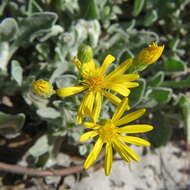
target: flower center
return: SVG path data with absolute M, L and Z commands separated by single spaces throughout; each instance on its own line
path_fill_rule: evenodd
M 105 142 L 111 142 L 115 137 L 116 139 L 117 134 L 117 130 L 118 131 L 116 126 L 114 125 L 113 124 L 111 121 L 107 121 L 109 122 L 105 122 L 107 123 L 99 128 L 101 129 L 98 130 L 100 136 L 103 140 Z
M 84 81 L 84 82 L 88 87 L 90 89 L 94 91 L 96 91 L 100 90 L 100 89 L 105 87 L 105 83 L 104 76 L 100 75 L 95 75 L 91 76 L 88 76 Z

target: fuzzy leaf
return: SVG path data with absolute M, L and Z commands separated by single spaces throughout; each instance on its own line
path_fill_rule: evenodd
M 22 128 L 24 124 L 25 120 L 25 115 L 22 113 L 14 115 L 10 114 L 5 114 L 7 113 L 0 112 L 0 133 L 3 135 L 10 134 L 14 134 L 20 131 Z
M 35 35 L 36 38 L 38 32 L 40 34 L 43 32 L 48 32 L 50 28 L 54 25 L 57 19 L 57 15 L 55 13 L 49 12 L 44 12 L 42 13 L 36 13 L 22 20 L 20 24 L 20 32 L 17 39 L 16 44 L 19 45 L 25 45 L 29 42 L 30 42 L 35 39 L 31 37 L 33 36 L 31 35 Z
M 31 148 L 30 147 L 29 153 L 35 157 L 35 158 L 47 152 L 48 152 L 49 148 L 48 139 L 47 135 L 43 135 L 43 136 L 39 138 Z
M 60 113 L 56 110 L 54 108 L 48 107 L 50 108 L 45 107 L 43 108 L 41 108 L 37 110 L 37 114 L 43 118 L 52 119 L 58 118 L 60 115 Z
M 156 147 L 165 146 L 170 139 L 172 135 L 172 130 L 170 122 L 163 114 L 156 112 L 153 116 L 153 122 L 154 130 L 149 133 L 149 139 L 152 145 L 154 145 Z
M 144 25 L 147 27 L 151 25 L 158 19 L 158 15 L 156 11 L 154 10 L 149 13 L 147 13 L 147 14 L 144 21 Z
M 84 18 L 89 19 L 96 19 L 100 16 L 99 15 L 97 7 L 97 3 L 96 0 L 79 0 L 79 4 L 81 9 L 81 13 Z
M 180 105 L 183 120 L 182 121 L 184 125 L 185 129 L 185 132 L 187 136 L 187 140 L 190 145 L 190 103 L 188 99 L 185 95 L 181 95 L 181 97 L 179 99 L 179 107 Z
M 4 19 L 0 25 L 0 39 L 1 43 L 3 41 L 10 41 L 14 39 L 16 35 L 18 30 L 18 26 L 17 23 L 14 18 L 7 18 L 5 19 Z
M 136 17 L 137 16 L 139 15 L 143 8 L 144 4 L 144 0 L 134 0 L 133 10 L 132 11 L 132 15 Z
M 162 87 L 158 88 L 160 87 L 152 89 L 152 91 L 149 95 L 149 97 L 157 101 L 158 103 L 163 104 L 164 104 L 170 101 L 172 94 L 172 90 L 168 88 L 160 88 Z
M 166 72 L 172 73 L 179 72 L 185 72 L 186 70 L 186 64 L 183 62 L 179 60 L 172 59 L 168 59 L 168 60 L 164 62 L 163 66 L 163 70 Z
M 146 85 L 146 81 L 144 79 L 140 79 L 137 81 L 139 84 L 139 86 L 135 88 L 132 89 L 130 94 L 129 97 L 129 104 L 132 108 L 133 107 L 139 104 L 141 101 L 143 97 L 145 91 Z
M 163 87 L 178 88 L 189 88 L 190 86 L 190 77 L 188 77 L 188 78 L 184 80 L 174 81 L 164 81 L 162 84 Z
M 12 77 L 18 84 L 20 87 L 22 85 L 23 75 L 23 71 L 22 67 L 21 67 L 19 62 L 15 60 L 14 59 L 11 63 L 11 75 Z
M 154 86 L 160 86 L 164 80 L 164 72 L 161 71 L 159 72 L 149 80 L 148 85 L 156 87 Z

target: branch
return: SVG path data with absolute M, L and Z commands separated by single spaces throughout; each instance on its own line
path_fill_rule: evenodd
M 26 175 L 33 176 L 43 177 L 48 176 L 63 176 L 74 173 L 81 171 L 83 169 L 83 165 L 74 166 L 69 168 L 63 169 L 57 169 L 43 170 L 30 168 L 14 165 L 4 163 L 0 162 L 0 171 L 4 171 L 14 173 Z

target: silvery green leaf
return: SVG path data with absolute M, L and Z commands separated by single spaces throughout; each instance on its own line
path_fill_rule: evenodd
M 172 96 L 172 89 L 168 88 L 159 87 L 155 88 L 152 88 L 152 90 L 149 94 L 148 96 L 156 101 L 160 104 L 164 104 L 169 102 Z
M 8 0 L 5 0 L 1 2 L 0 11 L 0 16 L 2 16 L 4 12 L 4 10 L 8 2 Z
M 66 75 L 63 75 L 57 78 L 56 80 L 56 84 L 58 88 L 61 88 L 73 86 L 76 82 L 77 81 L 77 77 L 74 75 L 68 74 L 64 74 Z
M 47 135 L 42 135 L 44 136 L 41 136 L 29 150 L 29 153 L 36 158 L 37 157 L 38 157 L 43 154 L 49 151 L 50 146 L 48 142 L 48 138 Z
M 43 10 L 38 3 L 34 0 L 30 0 L 29 3 L 28 8 L 28 12 L 27 12 L 29 17 L 30 15 L 31 17 L 32 13 L 37 12 L 42 12 Z
M 47 34 L 40 38 L 40 39 L 41 42 L 45 41 L 50 38 L 54 36 L 58 36 L 57 35 L 64 32 L 64 30 L 62 26 L 58 25 L 53 25 L 49 32 Z
M 133 16 L 138 16 L 142 10 L 144 5 L 144 0 L 134 0 L 134 3 L 132 13 Z
M 90 0 L 92 1 L 86 0 L 79 0 L 79 3 L 81 11 L 82 17 L 86 18 L 87 19 L 97 19 L 99 16 L 99 9 L 98 9 L 96 0 Z
M 11 75 L 12 77 L 18 84 L 20 87 L 22 85 L 23 75 L 23 71 L 22 67 L 21 67 L 19 62 L 15 60 L 14 59 L 11 63 Z
M 10 48 L 8 43 L 7 42 L 3 42 L 1 43 L 0 44 L 0 70 L 5 71 L 7 71 L 7 66 L 9 59 L 9 54 Z
M 62 79 L 61 75 L 69 68 L 69 63 L 65 61 L 63 62 L 57 63 L 57 68 L 56 69 L 52 74 L 49 80 L 49 82 L 53 83 L 55 80 L 58 86 L 58 88 L 60 88 L 62 87 L 59 87 L 59 83 L 58 85 L 59 82 L 56 81 L 59 80 L 57 81 L 62 80 L 61 77 Z
M 164 72 L 161 71 L 157 73 L 148 81 L 148 85 L 153 86 L 160 86 L 164 80 L 164 75 L 165 77 Z
M 146 86 L 146 80 L 142 79 L 140 79 L 136 81 L 139 83 L 139 86 L 134 88 L 135 89 L 132 89 L 130 94 L 129 97 L 129 105 L 133 107 L 139 104 L 142 100 L 145 92 Z
M 85 144 L 81 145 L 79 147 L 79 152 L 81 156 L 85 155 L 86 154 L 88 149 L 87 148 Z
M 15 134 L 15 133 L 19 132 L 22 128 L 24 124 L 25 120 L 25 115 L 23 113 L 17 114 L 14 115 L 1 112 L 0 113 L 0 133 L 3 135 Z
M 53 108 L 51 107 L 43 107 L 45 108 L 41 108 L 37 110 L 37 113 L 40 117 L 48 119 L 55 119 L 59 117 L 60 117 L 60 112 L 59 112 Z
M 89 22 L 82 19 L 80 20 L 79 20 L 77 24 L 74 28 L 76 36 L 75 37 L 78 43 L 79 44 L 83 42 L 87 37 L 87 33 L 89 26 L 90 28 L 89 24 L 90 26 Z
M 134 54 L 127 48 L 125 48 L 121 53 L 119 57 L 119 59 L 120 63 L 124 61 L 129 58 L 134 58 Z
M 17 23 L 14 18 L 7 18 L 3 20 L 0 25 L 0 40 L 1 42 L 6 41 L 10 41 L 14 39 L 18 31 L 18 27 Z
M 171 74 L 172 73 L 181 72 L 185 72 L 187 68 L 187 67 L 186 63 L 180 60 L 177 60 L 173 58 L 170 58 L 166 60 L 163 64 L 163 70 L 167 73 Z
M 187 77 L 187 79 L 181 80 L 175 80 L 177 81 L 173 80 L 175 81 L 167 80 L 169 81 L 164 81 L 162 84 L 163 87 L 176 88 L 189 88 L 190 86 L 190 77 Z
M 147 14 L 144 21 L 144 25 L 147 27 L 151 25 L 158 19 L 158 15 L 156 10 L 152 10 L 149 14 L 148 12 Z
M 93 47 L 96 47 L 98 43 L 100 36 L 101 33 L 100 24 L 98 21 L 99 20 L 94 20 L 89 22 L 88 33 L 90 41 L 90 45 Z
M 51 28 L 55 23 L 57 19 L 57 14 L 56 14 L 52 12 L 44 12 L 40 13 L 35 13 L 28 17 L 22 20 L 19 24 L 20 28 L 20 32 L 17 38 L 16 43 L 18 45 L 25 45 L 35 39 L 37 36 L 42 34 L 43 33 L 49 32 Z M 32 36 L 34 35 L 35 37 Z
M 179 103 L 178 101 L 181 111 L 183 120 L 182 121 L 184 125 L 185 131 L 186 136 L 187 134 L 187 140 L 189 144 L 190 142 L 190 102 L 188 97 L 183 94 L 182 94 L 179 99 Z

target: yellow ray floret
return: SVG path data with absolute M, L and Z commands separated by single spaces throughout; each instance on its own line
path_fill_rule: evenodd
M 119 104 L 121 101 L 119 97 L 112 92 L 114 92 L 121 95 L 125 97 L 129 95 L 130 91 L 129 88 L 133 88 L 138 86 L 138 83 L 133 81 L 139 78 L 139 74 L 123 74 L 129 68 L 132 63 L 133 59 L 128 59 L 122 63 L 113 71 L 107 74 L 106 73 L 109 66 L 115 59 L 112 55 L 107 55 L 104 60 L 101 66 L 99 67 L 95 64 L 93 59 L 86 63 L 82 63 L 76 56 L 71 60 L 77 67 L 83 79 L 79 81 L 80 85 L 78 86 L 63 88 L 56 90 L 58 97 L 65 97 L 69 96 L 85 91 L 85 95 L 84 96 L 81 104 L 78 111 L 77 118 L 77 123 L 80 124 L 85 116 L 90 116 L 95 123 L 99 116 L 101 109 L 103 95 L 104 96 L 109 99 L 113 104 Z
M 104 167 L 105 175 L 107 176 L 110 174 L 112 165 L 113 155 L 113 149 L 115 149 L 119 154 L 126 162 L 130 162 L 131 160 L 138 161 L 140 160 L 138 156 L 134 153 L 132 149 L 128 147 L 125 143 L 135 144 L 141 146 L 150 146 L 150 143 L 147 141 L 138 137 L 124 135 L 124 133 L 142 133 L 153 130 L 153 126 L 145 124 L 125 125 L 128 123 L 137 119 L 143 115 L 146 109 L 141 109 L 126 115 L 126 116 L 122 117 L 123 113 L 125 112 L 128 107 L 128 99 L 126 96 L 118 106 L 111 120 L 106 121 L 104 124 L 99 125 L 95 123 L 89 122 L 84 123 L 85 128 L 92 129 L 85 133 L 80 137 L 80 141 L 83 142 L 88 140 L 96 136 L 98 136 L 97 140 L 93 149 L 88 156 L 84 164 L 85 169 L 89 168 L 95 161 L 100 153 L 103 146 L 105 143 L 105 158 Z M 124 125 L 123 127 L 120 127 L 120 125 Z

